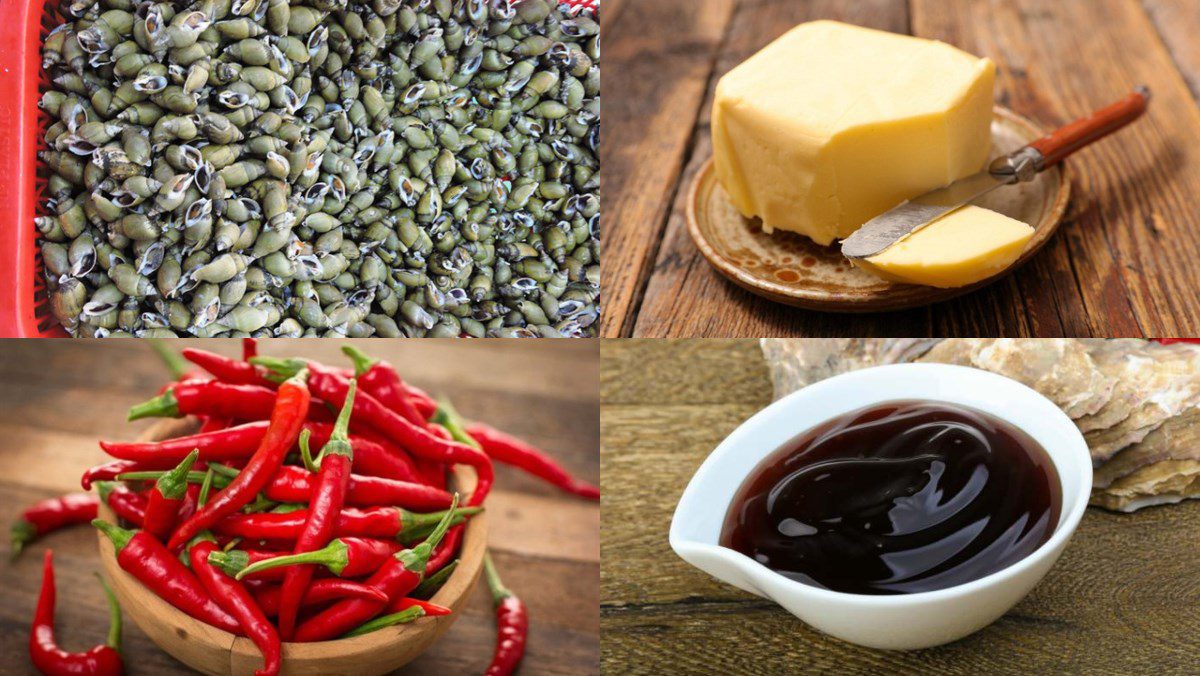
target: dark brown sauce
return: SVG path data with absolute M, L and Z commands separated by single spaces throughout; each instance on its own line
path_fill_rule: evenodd
M 842 592 L 881 595 L 933 591 L 972 581 L 1007 567 L 1034 551 L 1053 535 L 1061 510 L 1061 483 L 1047 452 L 1023 430 L 981 411 L 942 402 L 892 401 L 857 410 L 826 422 L 805 433 L 763 461 L 739 488 L 726 517 L 719 544 L 740 552 L 793 580 Z

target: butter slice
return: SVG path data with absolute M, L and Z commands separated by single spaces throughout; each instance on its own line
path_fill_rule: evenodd
M 906 200 L 980 170 L 990 153 L 994 64 L 939 42 L 819 20 L 797 26 L 725 75 L 718 84 L 711 123 L 717 176 L 737 208 L 746 217 L 760 216 L 765 230 L 780 229 L 802 233 L 823 246 L 847 236 L 871 218 Z
M 869 258 L 853 261 L 860 267 L 890 281 L 946 288 L 965 286 L 987 278 L 1005 269 L 1018 259 L 1035 230 L 1029 225 L 988 209 L 967 205 L 944 216 L 906 237 L 883 252 Z

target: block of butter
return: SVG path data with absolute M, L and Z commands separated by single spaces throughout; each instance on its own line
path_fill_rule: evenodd
M 1035 230 L 1029 225 L 988 209 L 968 205 L 955 210 L 904 238 L 881 253 L 871 257 L 853 261 L 860 267 L 890 281 L 946 288 L 965 286 L 987 278 L 1010 266 L 1021 254 Z
M 745 217 L 760 217 L 767 232 L 778 229 L 798 232 L 823 245 L 847 236 L 871 218 L 905 200 L 980 170 L 990 153 L 994 64 L 943 43 L 819 20 L 797 26 L 725 75 L 718 84 L 711 121 L 716 175 L 737 208 Z

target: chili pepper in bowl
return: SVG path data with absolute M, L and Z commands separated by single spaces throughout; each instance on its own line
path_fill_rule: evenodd
M 418 606 L 411 606 L 399 612 L 377 618 L 365 623 L 343 635 L 342 638 L 348 638 L 370 633 L 389 626 L 393 626 L 414 621 L 426 615 L 425 609 Z
M 243 585 L 208 563 L 209 556 L 217 550 L 213 538 L 206 533 L 201 533 L 191 545 L 188 553 L 191 568 L 203 586 L 222 608 L 236 619 L 244 632 L 262 652 L 264 659 L 263 667 L 255 672 L 256 676 L 266 676 L 278 674 L 281 668 L 282 650 L 280 635 L 247 589 Z
M 260 445 L 239 475 L 211 501 L 178 528 L 171 536 L 167 547 L 176 552 L 199 532 L 210 528 L 224 517 L 239 510 L 252 500 L 263 489 L 280 466 L 298 436 L 309 409 L 311 398 L 306 382 L 306 372 L 301 371 L 297 376 L 286 381 L 280 386 L 277 398 L 273 397 L 273 405 L 269 427 Z
M 484 554 L 485 577 L 493 597 L 497 624 L 497 641 L 492 661 L 484 676 L 506 676 L 514 672 L 524 654 L 528 630 L 528 614 L 524 602 L 504 586 L 489 553 Z
M 369 395 L 361 394 L 354 401 L 353 411 L 355 419 L 381 433 L 418 457 L 447 464 L 458 463 L 471 465 L 477 473 L 477 484 L 466 504 L 471 507 L 481 504 L 489 491 L 493 480 L 493 471 L 490 459 L 480 450 L 464 444 L 438 437 L 422 426 L 413 424 Z M 251 361 L 281 375 L 292 375 L 308 367 L 309 372 L 308 383 L 314 395 L 336 406 L 344 405 L 349 385 L 346 380 L 334 371 L 317 363 L 310 363 L 299 360 L 284 360 L 259 357 Z
M 272 559 L 285 555 L 279 551 L 260 549 L 243 549 L 239 548 L 226 551 L 217 551 L 212 553 L 208 559 L 211 564 L 218 567 L 228 575 L 236 577 L 240 580 L 265 580 L 275 581 L 282 580 L 286 570 L 281 568 L 274 568 L 263 570 L 257 570 L 247 575 L 238 575 L 246 568 L 260 561 Z
M 391 614 L 398 613 L 413 607 L 420 607 L 424 612 L 425 616 L 446 616 L 452 613 L 451 609 L 440 605 L 431 603 L 427 601 L 410 597 L 398 597 L 389 604 L 386 613 Z
M 142 529 L 161 540 L 167 539 L 180 516 L 181 507 L 188 489 L 187 475 L 199 454 L 198 450 L 193 450 L 181 463 L 158 479 L 150 490 Z
M 10 531 L 13 560 L 18 557 L 25 545 L 49 533 L 67 526 L 90 523 L 96 517 L 99 500 L 96 496 L 86 493 L 73 493 L 39 501 L 23 510 L 19 519 L 11 527 Z
M 389 363 L 376 359 L 372 359 L 352 345 L 342 345 L 342 351 L 353 361 L 358 383 L 365 393 L 369 394 L 414 424 L 423 425 L 426 419 L 419 413 L 410 398 L 404 384 L 397 371 Z
M 402 548 L 399 544 L 391 541 L 369 538 L 346 537 L 333 539 L 322 548 L 305 552 L 265 558 L 249 564 L 236 573 L 236 577 L 240 579 L 283 567 L 294 567 L 299 565 L 322 566 L 335 575 L 341 577 L 358 577 L 371 574 L 378 570 L 387 560 Z
M 147 499 L 116 482 L 105 481 L 96 483 L 99 499 L 104 501 L 117 517 L 140 528 L 144 522 Z
M 433 549 L 445 534 L 458 499 L 456 493 L 452 506 L 427 540 L 416 546 L 399 552 L 385 561 L 384 565 L 367 579 L 366 584 L 380 590 L 389 598 L 405 596 L 419 584 Z M 347 599 L 336 603 L 308 619 L 297 628 L 294 639 L 301 642 L 327 640 L 341 636 L 355 629 L 381 612 L 387 604 L 359 599 Z
M 248 361 L 252 358 L 258 356 L 258 349 L 257 340 L 254 338 L 242 338 L 242 355 L 243 361 Z
M 249 457 L 261 442 L 269 426 L 269 421 L 262 420 L 242 424 L 227 428 L 153 442 L 99 442 L 100 448 L 113 457 L 133 462 L 165 464 L 169 467 L 181 461 L 193 450 L 198 451 L 198 462 L 219 462 Z
M 335 424 L 329 440 L 321 449 L 305 522 L 297 537 L 293 555 L 300 555 L 325 547 L 334 536 L 338 516 L 342 510 L 349 484 L 353 454 L 353 448 L 348 438 L 349 423 L 357 386 L 355 381 L 351 381 L 346 398 Z M 285 575 L 281 593 L 278 620 L 280 633 L 287 641 L 292 637 L 304 590 L 312 579 L 315 567 L 305 564 L 291 566 Z M 307 457 L 307 444 L 302 440 L 301 447 Z
M 246 361 L 239 361 L 205 350 L 188 348 L 181 351 L 185 358 L 209 373 L 217 380 L 225 383 L 234 384 L 268 386 L 272 384 L 263 377 L 263 373 L 256 367 Z
M 451 496 L 449 492 L 419 483 L 351 473 L 345 500 L 351 505 L 364 506 L 392 505 L 414 510 L 444 510 L 450 504 Z M 281 468 L 264 490 L 267 498 L 280 502 L 308 502 L 313 490 L 313 474 L 302 467 L 290 465 Z M 357 459 L 358 449 L 354 451 Z
M 240 633 L 240 624 L 215 602 L 192 572 L 156 539 L 142 530 L 133 531 L 121 528 L 99 518 L 91 522 L 111 540 L 116 551 L 118 564 L 156 594 L 175 607 L 193 617 L 221 629 L 234 633 Z
M 122 623 L 119 604 L 108 586 L 100 579 L 110 607 L 110 629 L 106 643 L 82 653 L 70 653 L 58 647 L 54 634 L 56 591 L 52 550 L 47 549 L 44 554 L 43 579 L 29 641 L 30 658 L 35 667 L 45 675 L 64 675 L 115 676 L 124 673 L 120 647 Z
M 458 566 L 459 560 L 455 559 L 435 572 L 430 572 L 427 567 L 427 575 L 417 587 L 408 595 L 415 598 L 426 600 L 432 597 L 442 586 Z
M 81 479 L 81 485 L 86 490 L 90 490 L 95 482 L 111 481 L 121 474 L 128 472 L 170 468 L 171 462 L 162 467 L 160 463 L 153 463 L 118 460 L 95 466 L 86 470 Z
M 163 394 L 131 408 L 128 415 L 129 421 L 150 417 L 182 417 L 188 415 L 204 415 L 257 420 L 269 417 L 275 403 L 276 393 L 269 388 L 257 385 L 233 384 L 217 381 L 207 380 L 172 384 Z
M 358 582 L 336 578 L 324 578 L 315 580 L 306 588 L 300 602 L 302 607 L 319 605 L 347 598 L 356 598 L 386 603 L 387 599 L 382 591 Z M 280 596 L 282 591 L 281 586 L 270 586 L 255 592 L 255 598 L 263 612 L 269 616 L 276 616 L 279 611 Z
M 424 537 L 444 516 L 452 514 L 450 510 L 425 513 L 417 513 L 397 507 L 375 507 L 365 509 L 345 508 L 336 515 L 334 530 L 337 537 L 395 538 L 410 542 L 414 537 Z M 282 513 L 232 514 L 223 518 L 212 527 L 217 534 L 249 539 L 292 540 L 299 538 L 311 511 L 305 508 Z M 461 523 L 468 517 L 481 512 L 481 507 L 453 509 L 451 524 Z
M 552 484 L 570 493 L 592 500 L 600 500 L 600 491 L 598 487 L 574 477 L 564 468 L 540 450 L 525 442 L 483 423 L 476 422 L 467 426 L 465 431 L 480 444 L 482 448 L 493 460 L 519 468 Z

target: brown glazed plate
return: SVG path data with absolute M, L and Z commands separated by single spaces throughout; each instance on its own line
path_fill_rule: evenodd
M 796 233 L 778 231 L 772 234 L 763 233 L 760 220 L 744 218 L 731 203 L 716 177 L 710 157 L 693 179 L 687 203 L 688 232 L 705 258 L 723 275 L 748 291 L 781 303 L 809 309 L 836 312 L 871 312 L 896 310 L 922 306 L 954 298 L 994 282 L 1021 265 L 1049 241 L 1065 214 L 1070 192 L 1069 174 L 1063 163 L 1042 173 L 1032 182 L 1000 188 L 973 203 L 1032 225 L 1036 232 L 1015 264 L 987 279 L 965 287 L 947 289 L 887 282 L 857 268 L 841 255 L 838 245 L 823 247 Z M 1036 124 L 1004 108 L 996 107 L 992 127 L 994 157 L 1012 151 L 1046 134 Z

